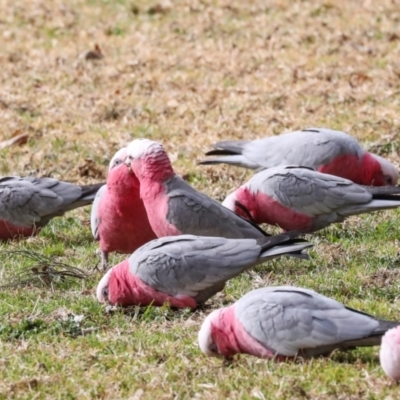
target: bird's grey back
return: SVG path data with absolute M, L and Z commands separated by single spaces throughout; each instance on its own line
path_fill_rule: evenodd
M 246 185 L 251 191 L 255 193 L 261 188 L 265 194 L 284 205 L 300 212 L 306 212 L 308 206 L 312 210 L 311 214 L 318 214 L 318 207 L 320 213 L 328 213 L 339 208 L 344 205 L 361 204 L 367 203 L 373 198 L 369 190 L 346 179 L 318 172 L 307 168 L 297 167 L 298 168 L 281 166 L 267 169 L 255 174 Z
M 345 307 L 340 303 L 310 290 L 287 286 L 264 288 L 251 291 L 235 303 L 235 315 L 242 324 L 247 332 L 264 346 L 282 355 L 295 356 L 299 349 L 311 348 L 310 355 L 326 354 L 336 348 L 346 348 L 346 343 L 351 342 L 353 346 L 379 344 L 380 337 L 388 326 L 398 324 L 378 320 L 371 316 Z M 367 342 L 362 341 L 367 338 L 376 338 Z M 307 357 L 307 351 L 302 353 Z
M 199 237 L 191 235 L 183 235 L 156 239 L 146 244 L 134 252 L 129 259 L 130 272 L 138 276 L 143 281 L 157 290 L 172 296 L 183 295 L 194 297 L 199 302 L 203 302 L 222 287 L 227 280 L 237 275 L 247 268 L 249 268 L 258 262 L 261 250 L 261 246 L 253 239 L 232 240 L 218 237 Z

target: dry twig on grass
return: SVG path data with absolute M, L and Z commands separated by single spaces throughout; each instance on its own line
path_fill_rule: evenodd
M 23 270 L 18 272 L 10 278 L 10 281 L 0 286 L 0 289 L 13 288 L 25 285 L 37 285 L 39 284 L 49 286 L 55 282 L 59 282 L 69 278 L 86 279 L 89 275 L 87 272 L 77 267 L 72 266 L 56 260 L 56 257 L 46 256 L 30 250 L 8 250 L 0 252 L 1 255 L 14 257 L 18 256 L 30 258 L 35 264 Z

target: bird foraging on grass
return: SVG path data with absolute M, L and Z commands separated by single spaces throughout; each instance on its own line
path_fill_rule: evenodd
M 145 306 L 149 305 L 160 306 L 167 302 L 173 307 L 180 308 L 188 307 L 194 309 L 224 288 L 226 282 L 246 270 L 268 260 L 287 254 L 301 255 L 304 250 L 312 245 L 302 239 L 296 239 L 297 232 L 289 232 L 280 235 L 255 239 L 229 239 L 214 237 L 200 237 L 189 235 L 184 235 L 157 239 L 143 246 L 133 253 L 130 258 L 115 266 L 104 275 L 97 287 L 97 299 L 101 302 L 106 302 L 123 306 L 134 305 Z
M 348 179 L 358 184 L 372 186 L 396 185 L 398 180 L 398 172 L 394 165 L 387 160 L 377 155 L 365 151 L 355 139 L 346 133 L 324 128 L 310 128 L 301 131 L 297 131 L 251 141 L 225 141 L 214 144 L 215 149 L 205 154 L 209 156 L 223 156 L 204 160 L 199 164 L 229 164 L 258 170 L 287 165 L 299 165 L 312 168 L 321 172 Z
M 334 349 L 347 350 L 362 346 L 375 346 L 380 344 L 382 337 L 388 329 L 399 326 L 399 322 L 381 320 L 362 312 L 349 308 L 338 302 L 308 289 L 288 286 L 279 286 L 257 289 L 249 292 L 231 306 L 216 310 L 207 316 L 202 325 L 198 335 L 199 345 L 202 351 L 209 356 L 223 356 L 230 358 L 237 353 L 243 353 L 262 358 L 273 358 L 279 360 L 292 359 L 296 357 L 306 358 L 329 355 Z
M 94 200 L 97 191 L 105 183 L 81 186 L 51 178 L 23 177 L 15 177 L 0 177 L 0 240 L 7 240 L 19 237 L 28 237 L 34 235 L 54 217 L 61 216 L 68 211 L 91 204 Z
M 331 175 L 321 173 L 305 167 L 283 166 L 264 170 L 256 174 L 246 183 L 227 196 L 222 204 L 226 207 L 240 215 L 258 224 L 265 223 L 278 226 L 285 230 L 298 230 L 304 232 L 313 232 L 324 228 L 333 223 L 343 222 L 348 216 L 400 207 L 400 188 L 391 186 L 379 187 L 367 187 L 358 185 L 346 179 Z

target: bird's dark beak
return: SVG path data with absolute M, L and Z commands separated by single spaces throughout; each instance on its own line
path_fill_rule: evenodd
M 225 356 L 224 355 L 222 364 L 225 366 L 230 366 L 234 361 L 234 360 L 233 356 Z
M 109 292 L 108 287 L 103 290 L 103 294 L 105 302 L 108 302 L 109 298 L 108 300 Z

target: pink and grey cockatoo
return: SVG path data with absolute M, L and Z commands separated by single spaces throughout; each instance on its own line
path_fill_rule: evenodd
M 125 163 L 126 155 L 126 147 L 119 150 L 113 157 L 109 165 L 109 170 L 106 184 L 98 192 L 92 207 L 91 220 L 91 225 L 92 233 L 95 239 L 99 240 L 102 257 L 102 265 L 104 269 L 107 267 L 109 253 L 116 251 L 121 253 L 130 254 L 141 246 L 157 237 L 150 226 L 145 207 L 140 197 L 139 182 L 134 173 L 126 167 Z
M 254 175 L 249 181 L 227 196 L 222 205 L 257 224 L 266 223 L 278 226 L 285 230 L 298 230 L 304 232 L 312 232 L 324 228 L 333 223 L 344 221 L 348 216 L 400 207 L 400 196 L 396 196 L 395 193 L 400 193 L 400 188 L 391 186 L 381 187 L 366 187 L 358 185 L 348 180 L 333 175 L 325 174 L 303 167 L 282 166 L 270 168 Z
M 98 190 L 104 183 L 82 186 L 69 183 L 50 178 L 24 177 L 4 177 L 0 179 L 0 240 L 6 240 L 18 237 L 27 237 L 35 234 L 54 217 L 61 216 L 66 212 L 92 203 Z
M 126 162 L 140 181 L 140 196 L 144 203 L 152 229 L 158 237 L 171 236 L 183 234 L 191 234 L 201 236 L 210 236 L 230 238 L 259 238 L 268 235 L 258 227 L 237 215 L 206 195 L 197 191 L 175 174 L 168 156 L 162 145 L 156 142 L 146 139 L 136 139 L 129 144 Z
M 249 292 L 231 306 L 214 311 L 205 318 L 198 335 L 199 345 L 202 351 L 209 356 L 224 356 L 228 358 L 239 352 L 262 358 L 275 358 L 281 360 L 288 358 L 301 357 L 305 358 L 329 355 L 334 349 L 347 350 L 362 346 L 373 346 L 381 344 L 381 338 L 387 330 L 399 325 L 400 323 L 381 320 L 359 311 L 349 308 L 334 300 L 307 289 L 288 286 L 280 286 L 257 289 Z
M 219 164 L 224 163 L 254 169 L 265 169 L 278 166 L 289 165 L 299 165 L 312 168 L 321 172 L 342 177 L 359 184 L 373 186 L 396 185 L 398 180 L 398 171 L 388 160 L 364 150 L 354 138 L 344 132 L 321 128 L 310 128 L 305 130 L 292 132 L 280 135 L 252 141 L 224 141 L 213 145 L 217 150 L 209 151 L 206 155 L 221 155 L 225 156 L 202 161 L 200 164 Z
M 246 270 L 258 264 L 285 254 L 301 254 L 303 250 L 312 245 L 301 239 L 296 239 L 297 232 L 290 233 L 256 239 L 228 239 L 216 237 L 203 237 L 188 235 L 184 235 L 160 238 L 146 244 L 134 252 L 130 258 L 115 266 L 104 275 L 97 286 L 97 297 L 100 302 L 107 302 L 123 306 L 134 305 L 146 306 L 151 304 L 155 306 L 161 306 L 167 302 L 173 307 L 180 308 L 188 307 L 194 309 L 197 305 L 205 302 L 216 293 L 224 288 L 225 282 Z
M 382 341 L 380 351 L 380 361 L 382 368 L 388 377 L 396 381 L 400 381 L 400 327 L 389 329 L 382 338 Z

